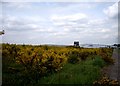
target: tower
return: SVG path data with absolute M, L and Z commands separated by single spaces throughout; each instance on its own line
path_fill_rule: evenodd
M 74 46 L 78 47 L 79 45 L 79 41 L 74 41 Z
M 5 33 L 4 30 L 2 31 L 0 31 L 0 35 L 1 35 Z

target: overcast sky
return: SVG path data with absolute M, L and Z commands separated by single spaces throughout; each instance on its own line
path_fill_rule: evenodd
M 0 19 L 4 20 L 0 23 L 5 31 L 5 33 L 2 37 L 3 41 L 1 42 L 5 43 L 32 44 L 53 44 L 64 45 L 73 44 L 73 42 L 77 40 L 82 44 L 96 43 L 97 44 L 112 44 L 117 43 L 118 35 L 118 17 L 117 19 L 118 13 L 118 3 L 112 2 L 70 2 L 21 2 L 3 2 L 2 5 L 2 15 L 0 15 Z

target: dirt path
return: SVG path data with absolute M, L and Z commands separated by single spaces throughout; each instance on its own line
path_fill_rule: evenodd
M 115 61 L 114 65 L 111 65 L 107 67 L 103 68 L 103 73 L 105 73 L 110 79 L 117 80 L 119 81 L 119 85 L 120 83 L 120 60 L 118 59 L 120 56 L 118 53 L 119 53 L 118 50 L 119 49 L 114 49 L 112 57 L 113 59 L 114 57 Z
M 108 75 L 109 73 L 109 78 L 111 79 L 118 80 L 118 49 L 114 49 L 112 57 L 113 59 L 114 57 L 115 61 L 114 65 L 110 65 L 109 71 Z

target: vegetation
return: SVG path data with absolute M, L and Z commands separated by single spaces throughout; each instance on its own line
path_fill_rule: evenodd
M 107 76 L 106 78 L 105 76 L 100 79 L 101 80 L 95 81 L 93 82 L 93 86 L 119 86 L 119 84 L 117 80 L 110 80 Z
M 48 46 L 44 45 L 34 46 L 30 45 L 26 45 L 6 44 L 2 44 L 2 53 L 3 73 L 3 85 L 16 86 L 16 85 L 21 86 L 21 85 L 26 86 L 36 86 L 40 84 L 84 84 L 82 85 L 87 84 L 92 85 L 94 81 L 99 79 L 101 75 L 100 70 L 100 69 L 106 65 L 112 64 L 115 62 L 114 61 L 111 57 L 113 50 L 114 49 L 108 48 L 95 48 L 93 49 L 89 48 L 69 47 Z

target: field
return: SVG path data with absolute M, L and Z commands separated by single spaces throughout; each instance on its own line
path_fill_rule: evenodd
M 37 46 L 29 45 L 25 45 L 7 44 L 2 44 L 2 54 L 2 67 L 3 65 L 2 72 L 2 85 L 5 86 L 38 86 L 46 84 L 78 84 L 91 86 L 95 84 L 96 84 L 97 80 L 101 80 L 99 79 L 103 78 L 103 74 L 101 73 L 101 69 L 106 66 L 110 65 L 114 63 L 114 59 L 112 57 L 113 49 L 111 48 L 84 48 L 69 46 L 51 46 L 41 45 Z

